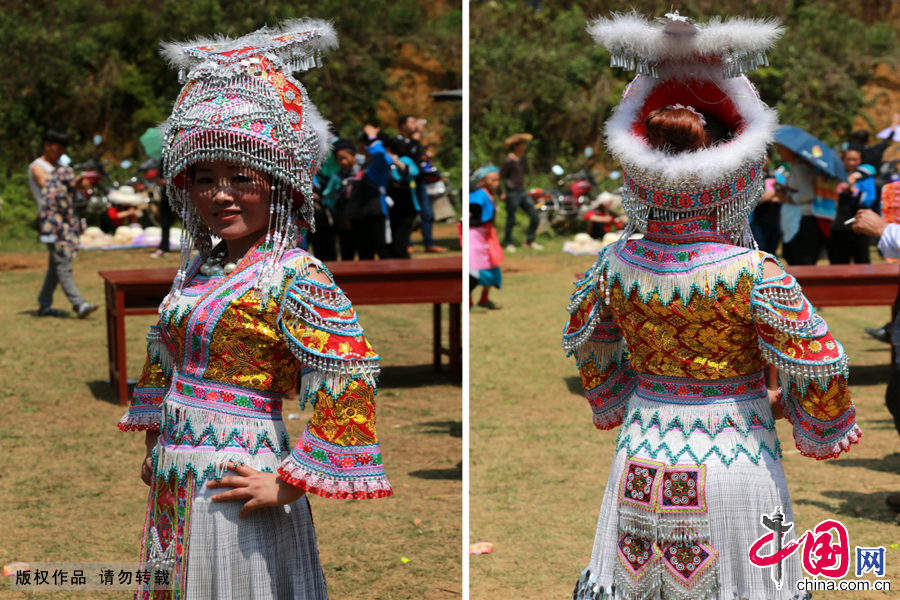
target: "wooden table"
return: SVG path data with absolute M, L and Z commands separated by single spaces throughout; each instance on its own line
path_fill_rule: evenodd
M 900 284 L 900 264 L 895 263 L 881 264 L 841 265 L 787 266 L 787 272 L 795 277 L 807 299 L 817 308 L 826 307 L 866 306 L 876 305 L 892 306 L 890 323 L 896 318 L 895 302 Z M 766 377 L 770 388 L 777 388 L 777 374 L 771 364 Z M 891 349 L 891 365 L 895 359 L 894 349 L 892 344 Z
M 800 285 L 804 294 L 815 307 L 884 305 L 893 306 L 900 282 L 900 263 L 890 264 L 791 266 L 787 266 L 787 272 L 795 277 Z
M 355 305 L 433 303 L 433 361 L 435 372 L 440 372 L 443 354 L 449 357 L 450 377 L 457 382 L 462 381 L 462 320 L 461 307 L 463 299 L 462 258 L 457 256 L 428 259 L 401 259 L 326 263 L 336 282 Z M 169 290 L 177 269 L 161 269 L 119 270 L 98 272 L 105 282 L 108 349 L 110 380 L 122 405 L 128 405 L 130 400 L 126 370 L 125 316 L 156 314 L 160 304 Z M 443 348 L 441 304 L 449 304 L 449 348 Z

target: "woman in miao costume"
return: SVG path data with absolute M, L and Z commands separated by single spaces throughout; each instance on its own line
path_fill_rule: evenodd
M 772 22 L 734 19 L 699 25 L 675 13 L 655 24 L 633 13 L 595 21 L 588 30 L 611 52 L 613 65 L 639 71 L 604 129 L 608 148 L 621 163 L 625 177 L 624 206 L 631 220 L 620 242 L 605 249 L 578 285 L 568 309 L 571 316 L 564 333 L 564 349 L 575 356 L 597 429 L 621 428 L 602 503 L 592 555 L 575 588 L 575 599 L 782 600 L 807 598 L 793 588 L 801 575 L 799 554 L 784 562 L 781 586 L 774 582 L 771 569 L 752 566 L 748 557 L 751 544 L 769 532 L 760 519 L 781 509 L 785 523 L 794 522 L 774 422 L 783 414 L 793 426 L 795 444 L 802 454 L 819 460 L 836 457 L 861 437 L 847 385 L 847 356 L 797 286 L 772 256 L 755 249 L 747 218 L 761 196 L 767 144 L 772 141 L 778 115 L 761 101 L 743 73 L 766 62 L 765 53 L 781 32 Z M 781 389 L 769 393 L 763 372 L 768 363 L 777 367 Z M 646 237 L 627 241 L 637 231 Z M 783 543 L 797 537 L 792 529 Z
M 387 497 L 393 492 L 384 474 L 375 429 L 375 392 L 379 358 L 366 341 L 352 306 L 321 263 L 296 247 L 313 224 L 312 178 L 328 152 L 328 126 L 291 72 L 316 67 L 322 53 L 338 45 L 332 25 L 318 20 L 296 20 L 234 40 L 220 37 L 164 46 L 164 54 L 186 81 L 165 128 L 163 147 L 169 198 L 185 224 L 180 269 L 160 309 L 160 321 L 148 335 L 148 357 L 130 409 L 118 426 L 124 431 L 146 430 L 148 453 L 141 476 L 151 486 L 140 559 L 143 568 L 171 570 L 172 590 L 157 589 L 155 578 L 138 589 L 137 598 L 268 599 L 327 598 L 306 491 L 329 498 L 364 499 Z M 297 443 L 292 446 L 282 421 L 282 400 L 296 385 L 315 413 Z M 223 239 L 214 248 L 211 236 Z

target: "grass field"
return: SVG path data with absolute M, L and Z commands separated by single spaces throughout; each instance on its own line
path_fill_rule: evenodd
M 577 578 L 589 560 L 600 504 L 614 451 L 617 431 L 600 432 L 593 427 L 589 406 L 583 396 L 573 358 L 566 359 L 560 345 L 572 280 L 592 264 L 592 257 L 574 257 L 560 252 L 561 241 L 539 240 L 547 246 L 542 253 L 520 248 L 503 263 L 504 290 L 493 290 L 490 298 L 502 306 L 497 312 L 476 308 L 470 314 L 470 542 L 488 541 L 496 544 L 491 554 L 470 557 L 470 587 L 472 600 L 532 600 L 570 597 Z M 887 547 L 887 577 L 894 577 L 895 592 L 815 592 L 815 600 L 900 599 L 900 528 L 885 504 L 885 496 L 900 489 L 900 442 L 884 402 L 890 353 L 888 346 L 866 337 L 861 328 L 881 325 L 890 317 L 887 306 L 821 310 L 836 337 L 845 345 L 851 359 L 850 384 L 864 438 L 838 460 L 818 461 L 804 457 L 794 448 L 789 423 L 778 421 L 778 432 L 785 452 L 783 460 L 793 504 L 796 527 L 801 533 L 827 518 L 840 519 L 849 529 L 851 545 Z
M 85 320 L 35 317 L 36 299 L 46 268 L 46 254 L 0 254 L 0 260 L 0 466 L 0 565 L 15 561 L 137 561 L 148 489 L 138 477 L 143 451 L 143 434 L 123 434 L 115 426 L 125 409 L 118 406 L 108 382 L 105 317 L 101 310 Z M 446 374 L 433 374 L 431 363 L 431 305 L 361 306 L 358 311 L 369 340 L 383 358 L 378 398 L 378 431 L 387 474 L 396 492 L 392 498 L 372 501 L 340 501 L 311 496 L 322 562 L 332 599 L 439 600 L 461 597 L 461 526 L 462 510 L 461 387 L 450 383 Z M 148 251 L 82 252 L 75 261 L 75 280 L 88 301 L 103 302 L 102 282 L 96 273 L 104 269 L 176 266 L 175 256 L 151 261 Z M 143 363 L 144 337 L 155 317 L 132 317 L 127 320 L 128 375 L 136 379 Z M 454 225 L 436 227 L 439 242 L 460 252 Z M 293 440 L 298 436 L 312 412 L 307 410 L 300 419 L 284 421 Z M 0 599 L 33 597 L 30 592 L 13 592 L 4 577 L 0 586 Z M 33 598 L 86 598 L 84 592 L 42 592 Z M 89 597 L 132 598 L 128 592 L 91 592 Z M 56 308 L 68 309 L 62 291 L 56 291 Z M 285 412 L 299 412 L 299 406 L 285 404 Z

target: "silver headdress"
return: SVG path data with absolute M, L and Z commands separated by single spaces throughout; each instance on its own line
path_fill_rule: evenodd
M 184 281 L 191 251 L 195 246 L 205 257 L 211 249 L 211 231 L 200 219 L 190 199 L 190 167 L 200 161 L 223 160 L 237 162 L 270 174 L 273 180 L 270 210 L 270 223 L 265 242 L 270 255 L 260 272 L 257 288 L 263 293 L 285 251 L 294 246 L 298 238 L 297 223 L 310 229 L 314 228 L 312 194 L 313 177 L 329 152 L 329 123 L 321 116 L 302 85 L 292 77 L 292 72 L 321 66 L 321 54 L 338 46 L 336 33 L 331 23 L 316 19 L 300 19 L 286 22 L 278 28 L 265 28 L 237 39 L 222 36 L 183 43 L 163 43 L 161 53 L 179 73 L 179 81 L 184 83 L 171 116 L 162 126 L 164 132 L 162 152 L 170 202 L 184 222 L 181 244 L 181 265 L 169 296 L 178 297 Z
M 743 72 L 768 64 L 765 53 L 784 31 L 773 21 L 733 18 L 700 24 L 675 12 L 653 22 L 633 12 L 595 20 L 587 28 L 596 40 L 611 52 L 611 66 L 637 70 L 637 77 L 626 87 L 621 101 L 604 127 L 608 150 L 621 162 L 625 180 L 623 205 L 631 220 L 622 237 L 647 229 L 649 221 L 676 221 L 693 217 L 708 218 L 717 232 L 727 235 L 734 244 L 755 247 L 747 218 L 763 193 L 763 170 L 767 161 L 766 148 L 773 140 L 778 121 L 776 112 L 764 104 Z M 732 135 L 727 141 L 692 152 L 668 153 L 648 145 L 645 119 L 650 111 L 678 104 L 689 106 L 717 119 Z

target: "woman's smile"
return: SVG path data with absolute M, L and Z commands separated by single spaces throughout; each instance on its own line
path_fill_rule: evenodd
M 233 262 L 241 258 L 267 231 L 269 219 L 271 175 L 237 163 L 222 161 L 206 161 L 195 164 L 190 192 L 192 200 L 200 217 L 216 236 L 226 241 L 229 257 Z

